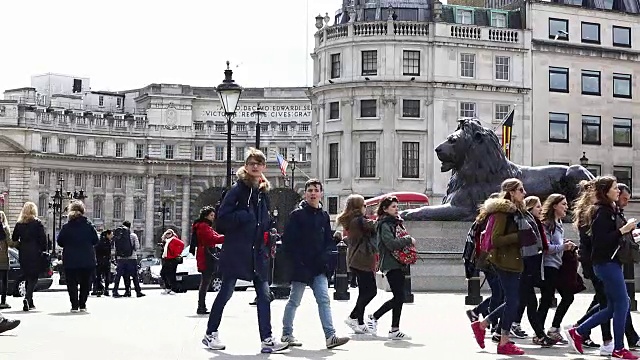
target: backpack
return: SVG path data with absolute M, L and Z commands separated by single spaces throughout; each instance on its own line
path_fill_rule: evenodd
M 130 234 L 130 230 L 124 226 L 120 226 L 114 230 L 113 242 L 115 247 L 115 252 L 117 257 L 122 258 L 129 257 L 133 255 L 134 247 L 132 244 Z
M 490 267 L 488 261 L 488 257 L 491 250 L 493 249 L 492 238 L 491 238 L 495 222 L 494 216 L 490 215 L 486 220 L 486 224 L 484 229 L 480 234 L 479 246 L 476 250 L 476 268 L 485 271 L 490 271 Z
M 197 240 L 196 229 L 192 227 L 192 229 L 190 237 L 189 251 L 192 255 L 196 255 L 196 251 L 197 245 L 198 247 Z

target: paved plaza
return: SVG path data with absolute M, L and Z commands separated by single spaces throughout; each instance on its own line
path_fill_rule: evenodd
M 354 359 L 353 355 L 368 359 L 390 359 L 394 356 L 417 358 L 440 358 L 507 359 L 495 354 L 495 345 L 487 338 L 487 349 L 480 350 L 473 339 L 468 321 L 464 314 L 464 296 L 460 294 L 416 294 L 414 304 L 405 306 L 401 328 L 414 338 L 409 342 L 392 342 L 380 337 L 353 335 L 352 340 L 342 348 L 326 350 L 312 292 L 307 292 L 297 315 L 295 333 L 304 346 L 279 354 L 260 354 L 255 307 L 247 305 L 254 297 L 253 291 L 236 292 L 226 310 L 220 334 L 228 349 L 222 352 L 207 351 L 200 342 L 206 327 L 207 316 L 196 316 L 197 292 L 192 291 L 174 296 L 161 295 L 161 291 L 148 289 L 144 298 L 90 298 L 88 304 L 89 313 L 70 314 L 67 295 L 63 292 L 39 292 L 34 295 L 37 311 L 26 313 L 20 312 L 20 298 L 10 298 L 13 309 L 3 312 L 6 316 L 22 320 L 22 324 L 13 331 L 0 335 L 0 359 L 15 360 L 51 360 L 100 359 L 119 360 L 140 358 L 181 360 L 216 359 L 292 358 L 309 359 Z M 575 359 L 579 356 L 568 352 L 568 347 L 544 349 L 531 345 L 529 340 L 518 340 L 528 354 L 521 359 Z M 348 328 L 343 322 L 354 304 L 356 292 L 352 291 L 352 300 L 348 302 L 333 301 L 334 322 L 339 334 L 349 334 Z M 591 300 L 589 295 L 578 295 L 564 323 L 578 318 Z M 285 300 L 276 300 L 272 305 L 274 334 L 279 336 Z M 385 300 L 391 297 L 390 293 L 380 293 L 369 309 L 373 310 Z M 385 335 L 391 318 L 389 313 L 379 324 L 380 335 Z M 586 359 L 601 359 L 599 356 L 580 356 Z M 215 293 L 209 293 L 208 304 L 213 301 Z M 640 314 L 634 314 L 636 321 L 640 326 Z M 593 333 L 599 339 L 599 330 Z

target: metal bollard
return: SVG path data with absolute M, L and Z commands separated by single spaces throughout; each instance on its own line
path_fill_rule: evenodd
M 347 271 L 347 246 L 344 241 L 340 241 L 337 245 L 338 253 L 337 265 L 334 283 L 334 289 L 333 300 L 350 300 L 350 294 L 348 290 L 349 282 Z
M 465 305 L 471 305 L 475 306 L 481 303 L 483 299 L 480 292 L 481 288 L 481 284 L 479 272 L 477 270 L 472 278 L 467 279 L 468 293 L 465 297 Z
M 288 277 L 286 273 L 289 269 L 287 267 L 286 261 L 281 250 L 282 245 L 282 241 L 276 241 L 276 249 L 275 256 L 272 263 L 273 263 L 270 289 L 275 299 L 288 299 L 290 294 L 290 285 L 288 281 Z
M 414 303 L 414 294 L 412 293 L 411 274 L 410 265 L 408 265 L 403 267 L 404 279 L 404 303 Z
M 630 311 L 637 311 L 637 301 L 635 298 L 635 273 L 634 264 L 625 264 L 623 267 L 623 272 L 627 290 L 627 293 L 630 300 Z

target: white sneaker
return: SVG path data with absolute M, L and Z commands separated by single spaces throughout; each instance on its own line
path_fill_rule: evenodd
M 369 333 L 374 334 L 374 335 L 377 334 L 377 320 L 372 316 L 374 315 L 368 315 L 365 321 L 365 323 L 368 329 Z
M 353 319 L 349 317 L 348 318 L 344 320 L 345 324 L 354 331 L 356 331 L 356 327 L 358 326 L 358 322 L 357 319 Z
M 332 336 L 326 339 L 326 345 L 327 349 L 332 349 L 345 344 L 351 340 L 347 337 L 339 337 L 335 335 L 332 335 Z
M 388 334 L 388 339 L 393 340 L 411 340 L 411 337 L 404 333 L 398 330 L 390 330 Z
M 289 347 L 289 343 L 276 341 L 273 337 L 271 337 L 262 341 L 261 348 L 261 352 L 264 353 L 270 353 L 277 352 L 285 350 Z
M 286 335 L 281 337 L 281 342 L 286 343 L 291 347 L 298 347 L 302 346 L 302 343 L 296 339 L 293 335 Z
M 599 351 L 600 356 L 611 356 L 613 352 L 614 348 L 614 344 L 611 340 L 608 344 L 604 344 L 600 346 Z
M 170 290 L 169 291 L 167 294 L 170 295 L 176 295 L 176 293 L 174 291 Z
M 225 350 L 226 346 L 221 342 L 218 336 L 218 332 L 215 332 L 209 335 L 205 335 L 203 339 L 202 340 L 203 345 L 207 346 L 209 349 L 214 350 Z
M 167 294 L 171 293 L 171 290 L 169 289 L 163 289 L 165 290 L 161 293 L 164 295 L 168 295 Z
M 355 334 L 370 334 L 369 328 L 368 328 L 366 324 L 362 324 L 364 325 L 355 325 L 357 326 L 353 329 Z

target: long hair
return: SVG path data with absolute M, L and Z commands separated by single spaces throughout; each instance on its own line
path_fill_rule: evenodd
M 518 191 L 519 188 L 523 188 L 523 184 L 522 181 L 516 178 L 510 178 L 505 180 L 501 184 L 501 191 L 499 195 L 499 198 L 508 200 L 512 202 L 518 209 L 522 211 L 525 210 L 525 206 L 524 202 L 515 201 L 515 200 L 511 198 L 511 191 Z
M 348 196 L 344 210 L 336 217 L 336 222 L 342 226 L 343 228 L 348 230 L 350 224 L 353 219 L 359 216 L 363 216 L 362 209 L 365 203 L 364 197 L 358 194 L 353 194 Z
M 572 221 L 577 230 L 590 224 L 590 220 L 586 220 L 591 218 L 594 207 L 595 199 L 593 190 L 594 180 L 589 181 L 587 180 L 582 180 L 579 185 L 580 189 L 579 196 L 573 201 L 572 217 Z
M 524 200 L 527 211 L 531 211 L 537 204 L 541 202 L 539 197 L 535 196 L 529 196 L 524 199 Z
M 10 237 L 10 233 L 11 231 L 6 214 L 2 211 L 0 211 L 0 222 L 1 222 L 3 227 L 5 230 L 5 231 L 9 238 Z
M 216 212 L 213 206 L 204 206 L 200 211 L 198 219 L 195 221 L 203 221 L 207 219 L 205 218 L 211 214 Z
M 559 204 L 567 198 L 564 195 L 555 193 L 550 195 L 549 195 L 545 201 L 542 206 L 541 217 L 541 221 L 549 227 L 553 232 L 555 229 L 556 219 L 554 207 Z
M 18 218 L 18 223 L 27 223 L 38 218 L 38 209 L 36 204 L 32 202 L 26 202 L 23 206 L 23 207 Z
M 612 201 L 608 198 L 607 194 L 609 190 L 613 187 L 616 182 L 616 178 L 612 176 L 600 176 L 593 180 L 592 181 L 592 186 L 590 186 L 588 192 L 591 199 L 595 199 L 595 202 L 603 205 L 607 205 L 612 206 Z M 595 204 L 593 204 L 590 211 L 585 212 L 584 217 L 584 224 L 590 224 L 593 216 L 595 212 Z
M 77 200 L 73 200 L 69 205 L 68 217 L 69 219 L 70 220 L 84 216 L 85 212 L 85 207 L 83 203 L 81 201 Z
M 390 196 L 386 197 L 380 202 L 376 211 L 376 213 L 378 217 L 379 218 L 386 214 L 386 210 L 394 203 L 398 203 L 398 201 L 397 197 L 393 196 Z

